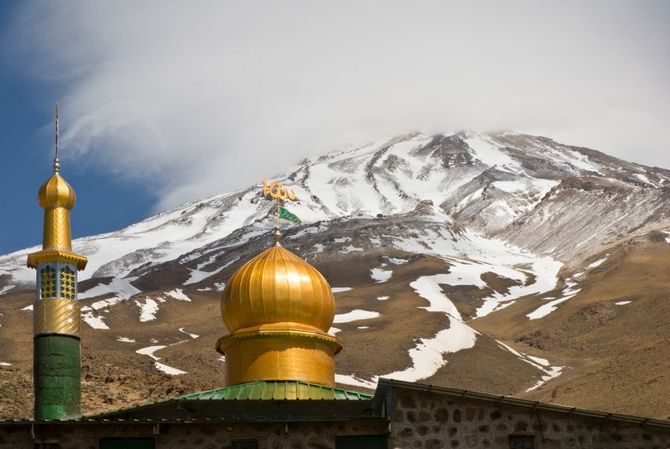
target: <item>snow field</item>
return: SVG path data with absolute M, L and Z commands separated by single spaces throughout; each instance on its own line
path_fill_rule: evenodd
M 154 360 L 154 366 L 156 369 L 169 375 L 180 375 L 188 373 L 179 369 L 163 364 L 158 361 L 162 359 L 153 354 L 158 351 L 167 347 L 166 345 L 156 345 L 139 349 L 135 351 L 136 353 L 147 356 Z
M 495 342 L 502 348 L 514 354 L 521 360 L 535 367 L 544 373 L 536 384 L 527 389 L 526 392 L 532 391 L 540 387 L 550 380 L 561 375 L 564 366 L 551 366 L 550 362 L 546 359 L 530 355 L 520 352 L 498 340 Z
M 142 292 L 130 283 L 137 278 L 132 278 L 113 278 L 108 285 L 100 283 L 94 287 L 84 292 L 80 292 L 77 297 L 80 299 L 86 299 L 104 295 L 112 294 L 121 299 L 127 299 L 137 294 Z
M 377 312 L 373 311 L 368 311 L 360 309 L 355 309 L 351 311 L 343 314 L 337 314 L 334 318 L 333 323 L 346 323 L 355 321 L 371 319 L 379 317 L 381 315 Z
M 164 293 L 166 295 L 175 299 L 188 302 L 191 302 L 191 299 L 185 294 L 184 294 L 182 289 L 178 288 L 175 289 Z
M 586 269 L 589 270 L 596 268 L 603 264 L 607 259 L 609 256 L 609 254 L 606 254 L 605 256 L 595 261 L 588 265 L 587 265 Z
M 496 292 L 483 299 L 483 304 L 477 309 L 475 317 L 479 318 L 510 305 L 520 297 L 552 290 L 558 281 L 558 276 L 562 263 L 549 256 L 541 256 L 530 253 L 501 240 L 487 238 L 478 234 L 467 232 L 462 233 L 455 242 L 448 229 L 434 230 L 428 227 L 420 235 L 396 240 L 394 244 L 397 248 L 409 252 L 429 254 L 443 258 L 449 262 L 450 268 L 444 283 L 448 285 L 473 285 L 479 288 L 488 287 L 481 277 L 483 273 L 490 272 L 502 277 L 512 279 L 522 284 L 510 287 L 506 294 Z M 533 282 L 526 286 L 528 274 L 533 274 L 535 278 Z
M 194 333 L 189 333 L 191 332 L 186 331 L 184 327 L 182 327 L 177 330 L 193 339 L 199 338 L 199 335 Z
M 194 269 L 190 269 L 190 275 L 188 279 L 183 283 L 184 286 L 194 284 L 206 279 L 218 273 L 223 270 L 226 266 L 223 266 L 210 272 Z
M 145 298 L 143 303 L 141 300 L 135 300 L 135 302 L 140 308 L 140 315 L 139 322 L 145 322 L 152 321 L 156 319 L 156 314 L 159 308 L 158 303 L 154 300 L 149 298 Z
M 373 388 L 379 377 L 415 382 L 432 376 L 443 366 L 447 363 L 444 359 L 444 354 L 474 347 L 478 332 L 463 323 L 460 314 L 454 305 L 443 293 L 439 285 L 444 279 L 442 274 L 433 276 L 423 276 L 410 284 L 417 294 L 429 301 L 429 306 L 423 308 L 429 311 L 444 313 L 450 318 L 450 328 L 438 332 L 433 338 L 422 338 L 415 347 L 408 351 L 413 365 L 405 369 L 374 377 L 369 380 L 352 375 L 336 375 L 336 382 L 368 388 Z
M 541 319 L 556 310 L 558 305 L 574 297 L 582 289 L 577 289 L 573 288 L 578 284 L 571 278 L 565 281 L 566 286 L 563 291 L 563 295 L 559 298 L 546 303 L 536 309 L 532 312 L 526 315 L 531 320 Z
M 82 318 L 88 325 L 94 329 L 109 329 L 101 313 L 108 313 L 111 307 L 127 299 L 136 294 L 141 292 L 133 287 L 126 279 L 114 280 L 108 285 L 100 284 L 86 292 L 91 294 L 84 297 L 97 296 L 99 292 L 118 292 L 119 289 L 112 286 L 116 285 L 129 286 L 136 290 L 135 294 L 127 288 L 121 295 L 106 299 L 96 301 L 88 306 L 82 307 Z M 160 308 L 160 304 L 166 301 L 165 297 L 159 297 L 154 299 L 150 298 L 139 298 L 133 301 L 140 308 L 139 317 L 139 322 L 147 322 L 156 320 Z M 166 297 L 182 301 L 191 302 L 191 300 L 182 290 L 178 288 L 164 293 Z
M 577 284 L 576 280 L 582 278 L 585 273 L 581 272 L 577 272 L 570 277 L 566 282 L 566 288 L 564 289 L 560 298 L 545 298 L 548 299 L 553 299 L 553 300 L 541 306 L 526 316 L 531 320 L 533 320 L 545 317 L 557 309 L 558 305 L 574 297 L 582 289 L 576 289 L 574 288 Z M 605 256 L 597 260 L 586 266 L 586 270 L 591 270 L 600 266 L 606 261 L 610 254 L 606 254 Z
M 370 275 L 372 279 L 378 283 L 383 283 L 388 281 L 391 277 L 393 273 L 393 270 L 385 270 L 382 268 L 374 268 L 370 270 Z
M 131 343 L 135 343 L 136 341 L 137 340 L 125 337 L 119 336 L 116 340 L 120 342 Z
M 210 265 L 215 262 L 217 256 L 211 256 L 208 260 L 204 262 L 197 265 L 196 269 L 189 269 L 191 272 L 189 278 L 183 284 L 184 286 L 194 284 L 202 281 L 218 273 L 232 264 L 239 260 L 239 257 L 234 258 L 218 268 L 212 271 L 202 271 L 203 268 Z

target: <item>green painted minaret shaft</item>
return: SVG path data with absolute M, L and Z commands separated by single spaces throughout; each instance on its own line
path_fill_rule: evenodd
M 53 335 L 38 335 L 34 337 L 34 379 L 35 401 L 34 417 L 35 421 L 66 419 L 75 419 L 81 417 L 81 368 L 80 339 L 75 337 L 55 334 Z
M 71 246 L 70 212 L 76 201 L 75 191 L 60 175 L 59 148 L 59 120 L 57 106 L 56 111 L 56 155 L 53 166 L 53 174 L 41 187 L 38 194 L 39 205 L 45 210 L 43 244 L 42 250 L 28 255 L 27 265 L 37 271 L 37 294 L 33 309 L 34 351 L 33 355 L 34 405 L 34 417 L 35 421 L 76 419 L 81 417 L 81 360 L 80 337 L 80 306 L 77 300 L 77 272 L 86 266 L 86 258 L 73 252 Z

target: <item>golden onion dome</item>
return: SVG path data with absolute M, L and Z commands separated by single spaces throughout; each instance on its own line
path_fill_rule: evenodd
M 231 333 L 249 327 L 286 323 L 288 327 L 318 330 L 327 333 L 333 321 L 335 306 L 334 297 L 330 286 L 318 270 L 291 252 L 280 246 L 276 245 L 262 252 L 239 268 L 231 277 L 224 290 L 221 307 L 223 320 Z
M 39 188 L 38 199 L 40 206 L 44 209 L 51 209 L 61 207 L 68 209 L 72 209 L 76 200 L 76 195 L 74 190 L 67 181 L 56 172 Z

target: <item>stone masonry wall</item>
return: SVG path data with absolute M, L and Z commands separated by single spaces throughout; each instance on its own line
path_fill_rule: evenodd
M 497 406 L 489 401 L 469 398 L 456 398 L 442 394 L 411 390 L 394 389 L 392 396 L 390 449 L 510 449 L 510 435 L 531 436 L 537 449 L 576 449 L 580 448 L 599 449 L 670 449 L 670 429 L 605 420 L 505 405 Z

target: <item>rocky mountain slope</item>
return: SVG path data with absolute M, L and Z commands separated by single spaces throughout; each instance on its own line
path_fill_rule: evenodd
M 667 350 L 670 282 L 665 274 L 670 252 L 665 231 L 670 229 L 667 202 L 670 171 L 626 162 L 589 149 L 563 145 L 546 138 L 511 133 L 432 135 L 414 134 L 305 160 L 282 175 L 300 199 L 287 207 L 303 221 L 302 225 L 285 224 L 284 245 L 319 268 L 334 287 L 338 311 L 332 330 L 346 344 L 337 361 L 339 384 L 368 389 L 382 376 L 664 418 L 670 417 L 670 364 Z M 269 244 L 272 204 L 259 196 L 259 185 L 190 203 L 116 232 L 79 239 L 73 248 L 89 257 L 89 266 L 80 275 L 79 297 L 84 302 L 85 407 L 89 412 L 128 405 L 179 392 L 221 386 L 224 361 L 214 350 L 215 340 L 225 332 L 219 314 L 220 293 L 233 270 Z M 0 257 L 0 413 L 7 418 L 30 415 L 31 321 L 34 273 L 23 266 L 29 249 Z

